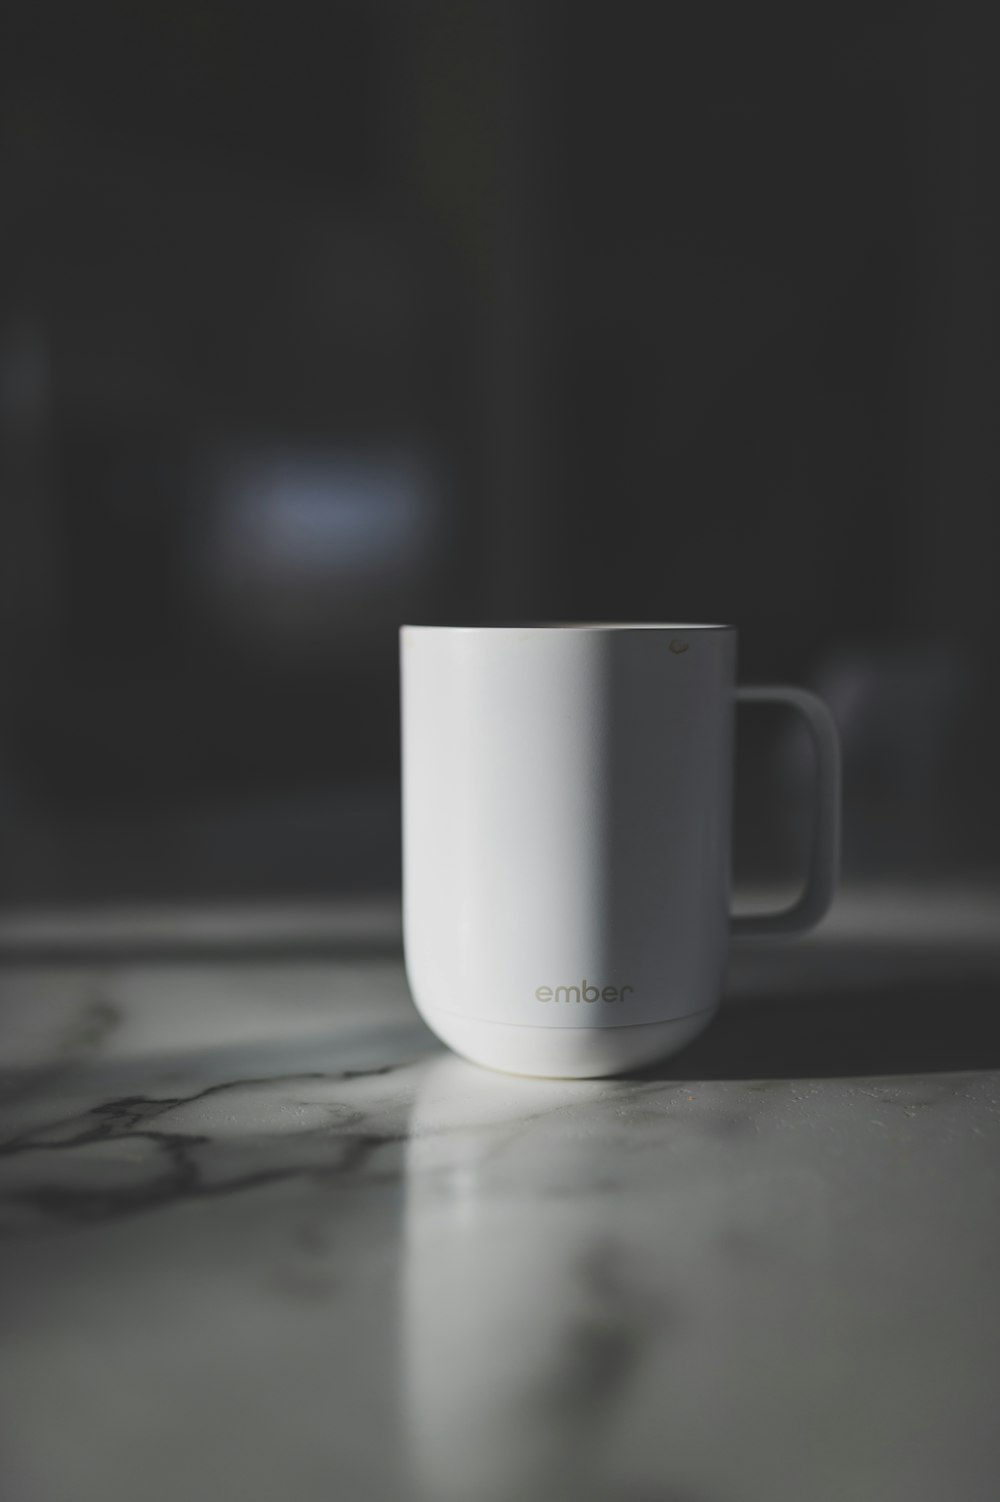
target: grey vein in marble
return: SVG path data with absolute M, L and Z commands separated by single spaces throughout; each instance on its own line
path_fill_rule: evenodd
M 794 961 L 754 960 L 731 978 L 731 1006 L 703 1042 L 659 1071 L 627 1081 L 554 1083 L 493 1076 L 442 1053 L 414 1016 L 397 961 L 10 968 L 0 974 L 0 1416 L 4 1502 L 326 1499 L 620 1499 L 624 1502 L 896 1502 L 991 1502 L 1000 1488 L 995 1402 L 1000 1376 L 997 1263 L 1000 1246 L 1000 1065 L 995 954 L 984 949 L 957 988 L 954 960 L 872 964 L 841 952 Z

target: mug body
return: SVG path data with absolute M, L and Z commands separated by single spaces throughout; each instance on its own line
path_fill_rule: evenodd
M 403 795 L 404 937 L 408 978 L 417 1008 L 442 1041 L 476 1062 L 518 1073 L 570 1077 L 609 1075 L 653 1061 L 680 1047 L 706 1025 L 718 1003 L 728 945 L 729 866 L 736 634 L 730 626 L 598 626 L 404 627 L 401 632 Z

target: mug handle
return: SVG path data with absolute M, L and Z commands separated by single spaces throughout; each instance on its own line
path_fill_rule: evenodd
M 779 685 L 744 686 L 736 689 L 736 702 L 786 705 L 799 712 L 809 729 L 815 749 L 816 781 L 812 839 L 805 884 L 801 895 L 791 907 L 775 913 L 731 917 L 731 935 L 736 940 L 764 940 L 802 935 L 821 921 L 831 905 L 839 871 L 841 823 L 841 760 L 839 736 L 832 716 L 826 704 L 813 693 L 798 687 Z

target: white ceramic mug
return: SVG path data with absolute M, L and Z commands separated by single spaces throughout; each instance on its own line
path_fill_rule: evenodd
M 831 903 L 838 863 L 840 782 L 838 736 L 825 704 L 799 687 L 735 687 L 737 631 L 725 625 L 404 626 L 401 631 L 403 794 L 404 936 L 408 978 L 417 1008 L 442 1041 L 475 1062 L 521 1074 L 594 1078 L 650 1063 L 680 1048 L 706 1026 L 718 1004 L 730 937 L 760 939 L 797 935 L 816 925 Z M 728 912 L 734 704 L 748 700 L 789 705 L 803 714 L 816 748 L 816 808 L 809 868 L 802 898 L 785 913 L 734 918 Z

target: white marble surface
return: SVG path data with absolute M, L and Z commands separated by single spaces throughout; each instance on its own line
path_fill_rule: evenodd
M 5 1502 L 274 1502 L 279 1499 L 619 1499 L 623 1502 L 992 1502 L 1000 1493 L 1000 1153 L 1000 941 L 907 943 L 835 937 L 734 967 L 728 1008 L 708 1036 L 657 1073 L 618 1082 L 548 1083 L 496 1077 L 443 1055 L 415 1017 L 395 958 L 9 966 L 0 972 L 0 1426 L 0 1490 Z

